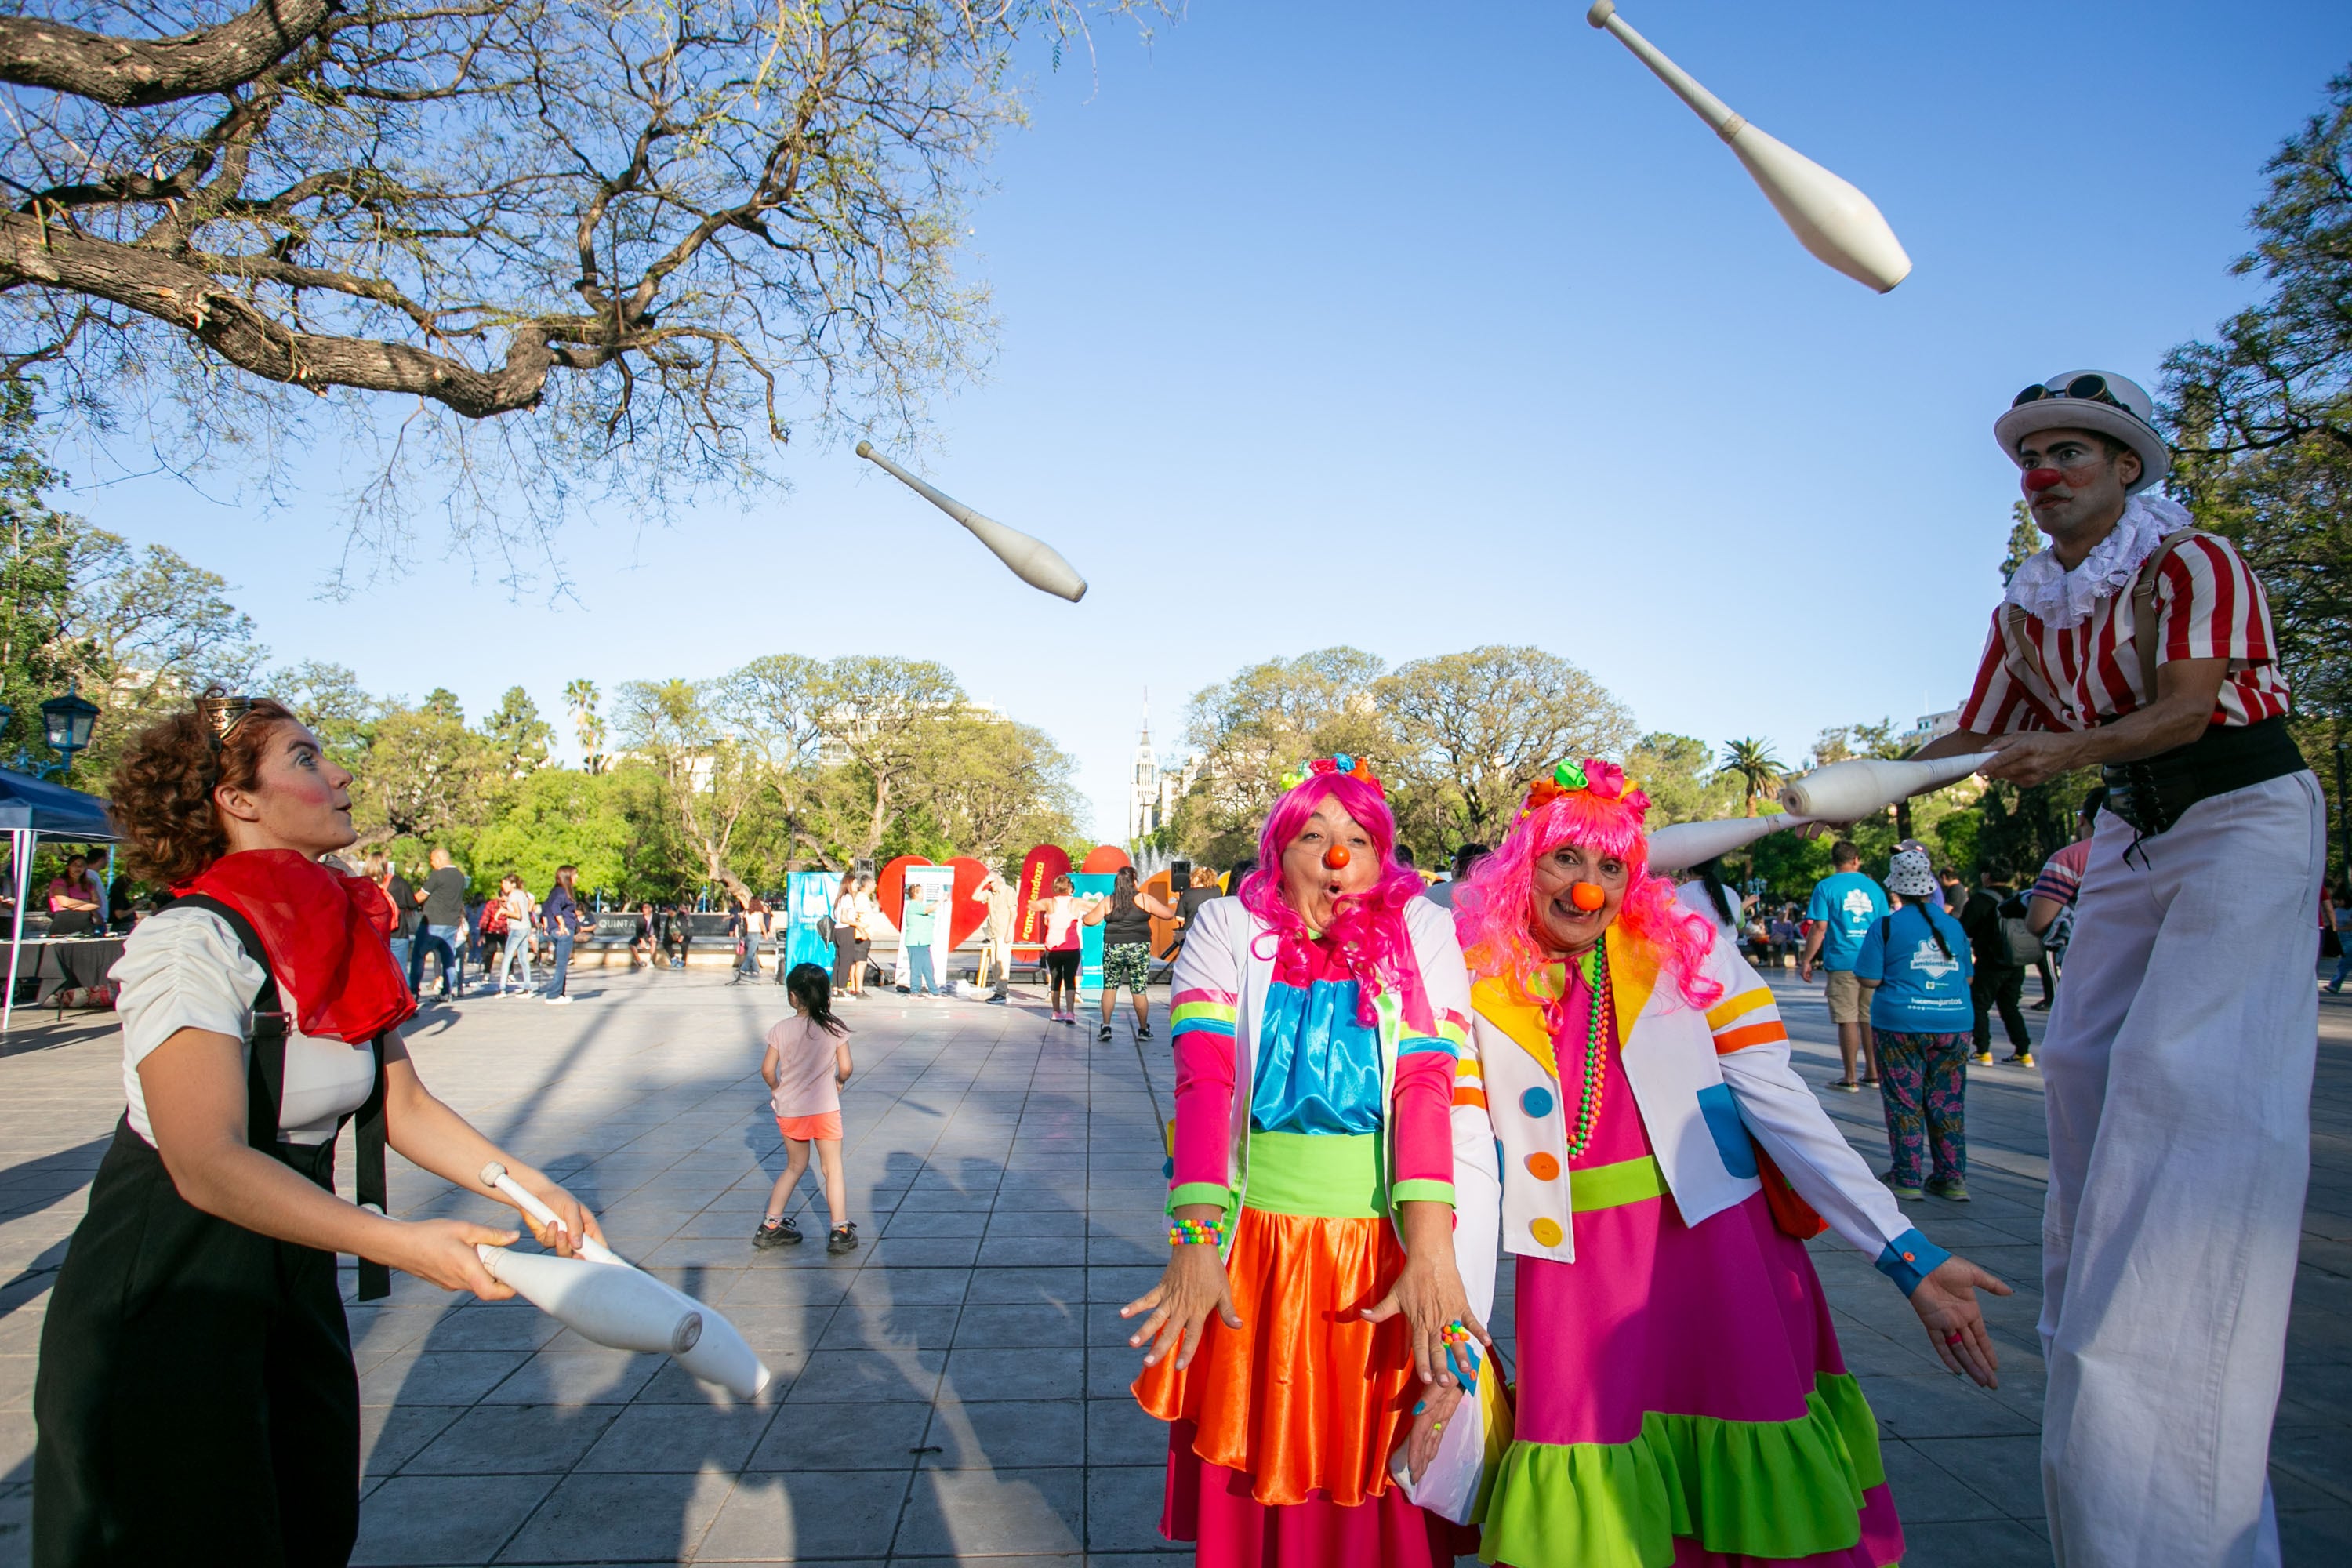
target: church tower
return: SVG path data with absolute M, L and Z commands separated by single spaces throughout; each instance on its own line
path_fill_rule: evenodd
M 1149 722 L 1149 698 L 1147 687 L 1142 724 L 1136 747 L 1131 772 L 1129 822 L 1126 838 L 1132 843 L 1157 830 L 1160 824 L 1160 791 L 1159 772 L 1152 750 Z

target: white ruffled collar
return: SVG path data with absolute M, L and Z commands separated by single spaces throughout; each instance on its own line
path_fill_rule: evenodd
M 2088 618 L 2096 601 L 2125 590 L 2166 535 L 2194 523 L 2185 508 L 2163 496 L 2147 494 L 2131 497 L 2116 524 L 2073 571 L 2067 571 L 2047 548 L 2020 566 L 2010 581 L 2004 601 L 2018 605 L 2046 626 L 2061 630 L 2076 626 Z

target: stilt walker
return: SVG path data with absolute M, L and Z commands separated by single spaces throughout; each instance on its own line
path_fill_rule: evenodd
M 2181 507 L 2150 492 L 2169 463 L 2145 391 L 2123 377 L 2082 372 L 2028 387 L 1994 427 L 2051 547 L 2019 568 L 1998 610 L 1958 731 L 1923 749 L 1922 757 L 1995 748 L 1984 773 L 2024 786 L 2097 764 L 2110 791 L 2090 852 L 2066 973 L 2043 1047 L 2050 1148 L 2041 1333 L 2049 1367 L 2042 1468 L 2053 1550 L 2059 1564 L 2275 1564 L 2280 1551 L 2265 1479 L 2307 1173 L 2316 1018 L 2311 917 L 2325 861 L 2323 797 L 2284 723 L 2289 702 L 2263 585 L 2229 541 L 2197 531 Z

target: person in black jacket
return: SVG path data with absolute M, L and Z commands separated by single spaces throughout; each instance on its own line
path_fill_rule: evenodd
M 1990 1013 L 1997 1007 L 2012 1050 L 2009 1065 L 2032 1066 L 2031 1040 L 2021 1005 L 2025 967 L 2012 963 L 2000 926 L 2004 905 L 2014 899 L 2010 890 L 2000 886 L 1990 870 L 1979 870 L 1979 887 L 1969 895 L 1959 913 L 1960 925 L 1970 941 L 1973 962 L 1970 993 L 1974 1006 L 1973 1042 L 1976 1061 L 1991 1063 Z

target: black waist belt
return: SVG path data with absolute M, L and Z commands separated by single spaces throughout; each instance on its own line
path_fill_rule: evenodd
M 2303 771 L 2307 765 L 2281 717 L 2274 716 L 2247 726 L 2211 725 L 2199 740 L 2152 757 L 2102 767 L 2103 779 L 2109 792 L 2105 806 L 2144 837 L 2166 833 L 2198 801 Z

